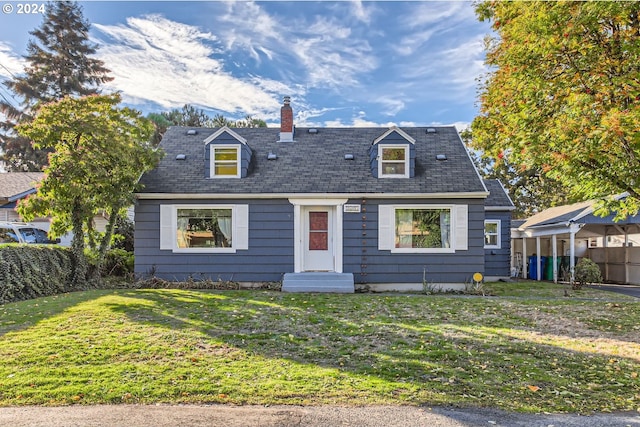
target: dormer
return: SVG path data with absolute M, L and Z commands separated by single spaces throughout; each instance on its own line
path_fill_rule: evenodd
M 212 179 L 225 178 L 243 178 L 247 176 L 252 153 L 251 148 L 247 145 L 247 140 L 226 126 L 224 126 L 204 140 L 205 158 L 205 176 Z
M 370 163 L 372 175 L 377 178 L 411 178 L 415 176 L 415 139 L 399 128 L 394 126 L 390 128 L 379 137 L 374 140 L 370 149 Z

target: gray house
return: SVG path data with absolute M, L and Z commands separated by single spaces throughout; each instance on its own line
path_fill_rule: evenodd
M 489 194 L 485 202 L 485 276 L 487 280 L 495 280 L 509 277 L 511 272 L 511 226 L 512 211 L 515 210 L 515 206 L 502 185 L 499 180 L 485 180 L 484 182 Z
M 143 175 L 135 213 L 135 271 L 138 276 L 153 275 L 171 280 L 210 278 L 250 284 L 283 281 L 284 291 L 306 290 L 352 292 L 357 284 L 379 289 L 420 289 L 424 280 L 434 284 L 458 284 L 467 282 L 475 272 L 485 273 L 485 259 L 492 249 L 485 249 L 485 219 L 504 221 L 498 239 L 501 251 L 509 248 L 508 224 L 501 212 L 484 206 L 489 194 L 454 127 L 370 128 L 295 128 L 290 103 L 285 97 L 280 128 L 169 128 L 160 144 L 166 155 L 157 168 Z M 503 271 L 492 263 L 490 271 Z M 508 276 L 508 256 L 503 267 Z

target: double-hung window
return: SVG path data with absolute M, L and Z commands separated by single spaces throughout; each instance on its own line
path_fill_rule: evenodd
M 409 177 L 409 147 L 405 145 L 392 144 L 394 145 L 379 144 L 378 161 L 379 170 L 378 171 L 378 176 L 382 178 L 405 178 Z
M 169 249 L 175 252 L 197 252 L 206 253 L 225 252 L 232 253 L 240 249 L 248 249 L 248 205 L 160 205 L 160 243 L 161 249 Z
M 498 249 L 501 247 L 500 236 L 501 223 L 500 220 L 485 220 L 484 225 L 484 247 L 491 249 Z
M 211 153 L 211 177 L 220 178 L 236 178 L 240 177 L 240 149 L 238 146 L 224 145 L 211 145 L 210 147 Z

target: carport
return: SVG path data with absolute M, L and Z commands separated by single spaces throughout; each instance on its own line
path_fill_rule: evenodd
M 613 221 L 614 216 L 598 217 L 593 212 L 596 201 L 587 201 L 579 203 L 551 208 L 537 214 L 520 224 L 515 223 L 511 233 L 512 241 L 512 269 L 514 276 L 536 280 L 570 281 L 574 280 L 574 269 L 580 257 L 587 257 L 599 264 L 604 281 L 628 284 L 640 284 L 640 219 L 637 215 L 618 222 Z

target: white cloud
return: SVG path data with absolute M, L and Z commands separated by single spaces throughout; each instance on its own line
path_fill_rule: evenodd
M 428 61 L 422 61 L 407 68 L 404 76 L 407 80 L 417 82 L 428 78 L 431 82 L 432 88 L 445 89 L 448 96 L 467 96 L 470 90 L 475 90 L 477 78 L 487 71 L 484 61 L 483 35 L 477 35 L 454 47 L 443 49 L 431 55 Z
M 264 56 L 276 66 L 283 79 L 313 87 L 327 87 L 335 88 L 345 85 L 354 86 L 358 84 L 359 76 L 376 68 L 378 64 L 371 47 L 366 39 L 356 38 L 348 24 L 341 19 L 321 15 L 311 16 L 291 14 L 283 16 L 266 12 L 264 8 L 253 2 L 233 2 L 228 4 L 227 10 L 212 24 L 222 43 L 228 51 L 248 53 L 259 66 Z M 366 20 L 370 18 L 370 10 L 354 3 L 352 10 L 359 19 Z
M 17 55 L 13 52 L 12 47 L 8 44 L 0 41 L 0 77 L 11 78 L 14 76 L 23 72 L 26 63 L 23 58 Z
M 342 86 L 358 86 L 360 76 L 373 70 L 378 66 L 378 62 L 367 40 L 353 37 L 351 29 L 339 23 L 335 20 L 322 17 L 317 17 L 315 22 L 311 23 L 308 28 L 292 41 L 290 46 L 297 59 L 306 69 L 308 83 L 312 86 L 327 86 L 335 88 Z
M 474 18 L 474 13 L 471 2 L 465 1 L 426 1 L 417 3 L 416 8 L 411 8 L 411 13 L 403 17 L 403 22 L 409 27 L 413 28 L 436 25 L 448 26 Z
M 371 23 L 372 15 L 373 11 L 373 7 L 366 7 L 361 0 L 353 0 L 349 2 L 353 16 L 360 21 L 367 24 Z M 368 4 L 374 4 L 373 2 Z
M 277 50 L 273 48 L 280 45 L 281 23 L 265 12 L 263 8 L 253 2 L 228 2 L 226 12 L 217 16 L 213 23 L 227 50 L 245 50 L 257 63 L 261 63 L 261 54 L 265 55 L 269 60 L 273 60 Z
M 274 110 L 278 104 L 277 98 L 267 88 L 283 89 L 282 85 L 277 85 L 267 79 L 260 79 L 262 84 L 256 84 L 255 76 L 244 80 L 233 76 L 225 70 L 223 61 L 216 59 L 213 46 L 218 41 L 215 36 L 196 27 L 175 22 L 157 15 L 138 18 L 128 18 L 126 25 L 110 26 L 94 24 L 97 29 L 108 37 L 98 51 L 98 55 L 110 68 L 115 79 L 110 84 L 113 89 L 122 91 L 125 102 L 137 104 L 144 100 L 154 102 L 165 108 L 177 107 L 187 103 L 205 108 L 234 113 L 261 115 Z
M 406 105 L 404 101 L 396 96 L 385 96 L 377 99 L 375 102 L 382 105 L 384 110 L 380 112 L 385 115 L 392 116 L 396 115 L 406 107 Z

